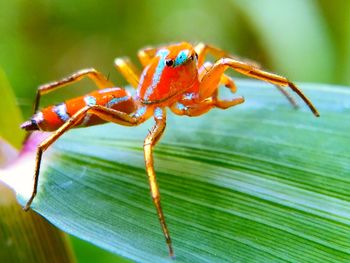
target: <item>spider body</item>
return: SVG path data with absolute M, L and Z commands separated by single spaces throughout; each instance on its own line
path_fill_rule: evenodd
M 238 60 L 224 51 L 212 46 L 200 43 L 194 46 L 185 42 L 157 48 L 147 48 L 139 51 L 138 56 L 143 67 L 142 73 L 138 71 L 131 61 L 126 58 L 116 58 L 115 66 L 132 86 L 138 90 L 133 98 L 126 90 L 117 87 L 99 72 L 93 69 L 81 70 L 62 80 L 42 85 L 38 89 L 34 107 L 34 115 L 30 120 L 22 124 L 22 128 L 28 130 L 35 130 L 54 131 L 52 135 L 40 144 L 37 150 L 33 192 L 24 209 L 28 210 L 37 192 L 40 166 L 43 152 L 63 134 L 71 128 L 89 126 L 106 122 L 112 122 L 126 126 L 137 126 L 153 116 L 155 123 L 144 142 L 144 153 L 146 172 L 148 176 L 151 194 L 168 247 L 170 256 L 174 256 L 169 232 L 164 217 L 160 202 L 160 195 L 153 163 L 153 147 L 159 140 L 165 130 L 166 122 L 166 107 L 178 115 L 199 116 L 214 108 L 226 109 L 245 102 L 241 96 L 228 100 L 219 100 L 218 95 L 219 84 L 223 84 L 233 92 L 236 92 L 236 87 L 232 79 L 223 73 L 229 68 L 246 75 L 276 85 L 290 101 L 295 106 L 295 102 L 282 87 L 287 86 L 299 95 L 309 107 L 316 117 L 320 115 L 309 99 L 294 84 L 284 77 L 263 71 L 254 64 Z M 47 107 L 37 112 L 41 96 L 47 93 L 80 80 L 85 77 L 89 77 L 95 83 L 99 90 L 57 105 Z M 218 59 L 215 63 L 204 62 L 208 52 Z
M 137 108 L 130 94 L 126 90 L 115 87 L 113 88 L 107 88 L 92 92 L 83 96 L 77 97 L 55 105 L 49 106 L 34 114 L 26 127 L 27 130 L 31 130 L 54 131 L 61 127 L 73 115 L 86 106 L 98 105 L 119 111 L 122 110 L 127 113 L 131 113 Z M 104 123 L 104 120 L 95 115 L 87 114 L 80 122 L 75 125 L 78 127 L 86 127 Z

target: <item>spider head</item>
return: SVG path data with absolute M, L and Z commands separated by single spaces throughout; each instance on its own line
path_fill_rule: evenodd
M 191 44 L 184 42 L 182 43 L 177 44 L 170 46 L 169 46 L 165 49 L 165 53 L 167 53 L 166 57 L 164 57 L 165 61 L 166 67 L 171 68 L 175 68 L 179 71 L 182 69 L 193 67 L 196 67 L 196 64 L 198 56 L 197 55 Z
M 156 103 L 165 101 L 189 89 L 198 84 L 197 56 L 191 44 L 184 42 L 164 47 L 159 49 L 156 55 L 148 66 L 145 68 L 141 78 L 139 89 L 139 96 L 144 103 Z

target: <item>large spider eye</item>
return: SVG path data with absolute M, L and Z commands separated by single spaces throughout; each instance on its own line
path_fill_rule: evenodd
M 198 59 L 198 54 L 196 52 L 195 55 L 196 59 Z
M 174 61 L 170 59 L 166 60 L 166 65 L 170 67 L 171 66 L 173 65 Z
M 189 60 L 193 60 L 194 59 L 194 55 L 191 55 L 189 58 Z

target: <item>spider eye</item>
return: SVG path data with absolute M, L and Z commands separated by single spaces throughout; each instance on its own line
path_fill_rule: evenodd
M 196 52 L 195 55 L 196 59 L 198 59 L 198 54 Z
M 174 61 L 170 59 L 166 60 L 166 65 L 170 67 L 171 66 L 173 65 Z
M 189 58 L 189 60 L 193 60 L 194 59 L 194 55 L 191 55 Z

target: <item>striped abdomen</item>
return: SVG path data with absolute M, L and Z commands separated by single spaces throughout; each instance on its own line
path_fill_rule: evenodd
M 108 88 L 101 90 L 95 91 L 83 96 L 68 100 L 66 102 L 45 108 L 35 114 L 30 121 L 23 123 L 21 127 L 27 130 L 35 130 L 52 131 L 56 130 L 78 111 L 86 106 L 95 105 L 99 105 L 103 106 L 128 113 L 131 113 L 136 109 L 132 98 L 128 92 L 120 88 Z M 104 123 L 104 121 L 95 115 L 87 114 L 77 126 L 84 127 Z

